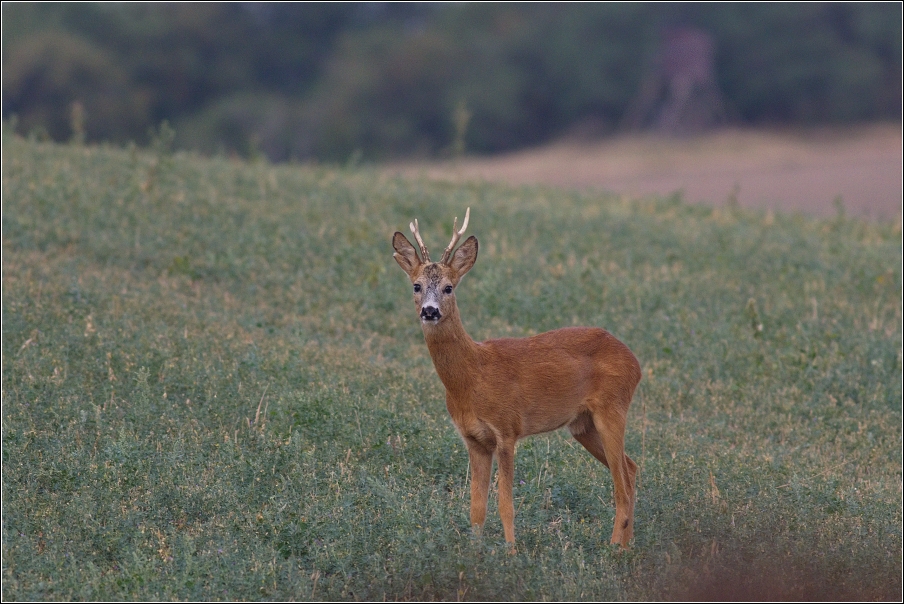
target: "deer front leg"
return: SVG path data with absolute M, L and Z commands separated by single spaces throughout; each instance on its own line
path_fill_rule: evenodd
M 479 443 L 470 439 L 466 439 L 471 467 L 471 480 L 470 484 L 471 496 L 471 503 L 470 516 L 472 529 L 479 535 L 485 522 L 487 511 L 487 505 L 492 466 L 492 452 L 487 450 Z
M 503 442 L 497 451 L 498 475 L 499 511 L 503 526 L 506 541 L 510 544 L 514 544 L 515 540 L 514 531 L 514 514 L 513 493 L 514 471 L 514 460 L 515 446 L 514 442 Z

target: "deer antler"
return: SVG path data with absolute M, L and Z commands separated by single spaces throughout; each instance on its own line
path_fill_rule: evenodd
M 411 231 L 414 235 L 418 244 L 423 258 L 423 262 L 427 263 L 431 262 L 428 251 L 419 233 L 417 218 L 409 225 Z
M 457 243 L 466 230 L 469 220 L 470 208 L 467 208 L 462 227 L 460 230 L 456 231 L 457 223 L 457 217 L 455 217 L 453 224 L 453 235 L 450 243 L 444 252 L 440 264 L 447 264 L 451 257 L 454 248 Z

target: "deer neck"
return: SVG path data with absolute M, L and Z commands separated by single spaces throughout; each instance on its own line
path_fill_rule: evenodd
M 478 368 L 478 344 L 474 342 L 464 329 L 456 305 L 444 318 L 441 322 L 435 325 L 422 324 L 425 339 L 437 373 L 450 395 L 458 399 L 457 394 L 467 392 Z

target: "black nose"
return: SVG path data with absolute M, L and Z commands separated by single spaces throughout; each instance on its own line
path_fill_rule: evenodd
M 441 314 L 438 308 L 433 306 L 423 306 L 420 315 L 423 320 L 439 321 Z

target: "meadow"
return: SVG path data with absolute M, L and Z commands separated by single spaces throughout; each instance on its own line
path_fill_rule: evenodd
M 902 222 L 871 222 L 839 214 L 829 218 L 685 204 L 679 196 L 634 199 L 607 193 L 396 177 L 367 166 L 276 165 L 173 153 L 163 130 L 149 150 L 47 144 L 12 137 L 4 127 L 2 191 L 2 588 L 4 600 L 477 600 L 818 599 L 897 600 L 902 588 Z M 563 431 L 521 441 L 516 459 L 516 552 L 507 551 L 492 493 L 487 525 L 480 539 L 470 533 L 467 454 L 444 409 L 443 389 L 426 350 L 405 276 L 392 259 L 391 235 L 417 217 L 428 247 L 440 249 L 468 205 L 481 256 L 456 293 L 465 326 L 475 339 L 528 335 L 567 325 L 603 326 L 633 349 L 644 370 L 628 422 L 627 451 L 640 467 L 633 548 L 624 552 L 608 543 L 614 512 L 610 474 Z

